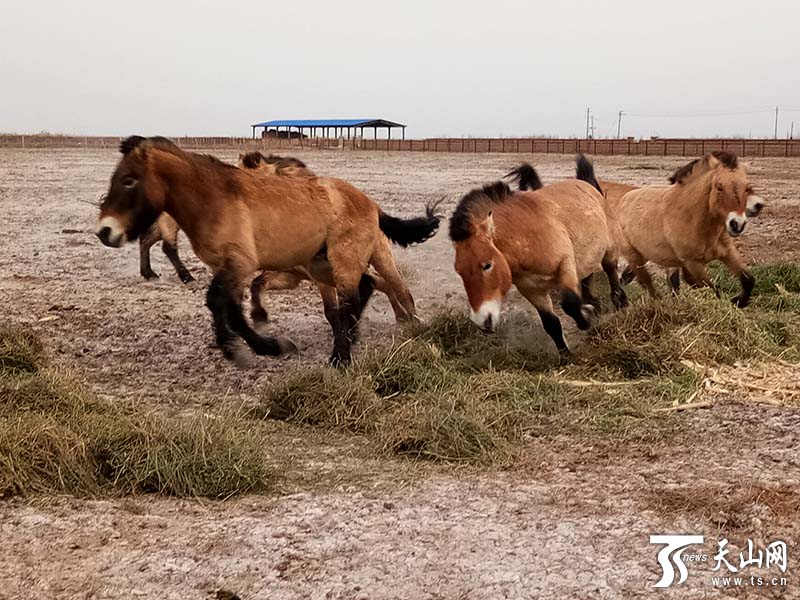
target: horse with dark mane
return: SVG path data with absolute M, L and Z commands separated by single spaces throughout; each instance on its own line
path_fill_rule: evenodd
M 617 253 L 603 198 L 590 163 L 581 155 L 578 160 L 577 178 L 543 186 L 532 167 L 525 165 L 517 174 L 525 178 L 526 186 L 536 190 L 513 192 L 505 182 L 498 182 L 471 191 L 461 199 L 450 220 L 450 236 L 456 251 L 455 269 L 464 283 L 473 322 L 484 330 L 493 331 L 498 324 L 503 301 L 512 284 L 535 306 L 546 331 L 563 355 L 569 352 L 560 321 L 554 312 L 550 290 L 561 290 L 561 305 L 565 313 L 574 319 L 580 329 L 588 329 L 596 311 L 595 307 L 581 298 L 581 284 L 588 281 L 592 274 L 602 269 L 608 277 L 615 306 L 620 309 L 628 302 L 617 276 Z
M 268 314 L 263 301 L 263 292 L 269 290 L 293 290 L 303 281 L 315 281 L 323 301 L 324 313 L 328 319 L 334 314 L 337 301 L 336 290 L 322 282 L 316 281 L 303 267 L 297 267 L 288 271 L 264 271 L 255 278 L 251 285 L 251 317 L 254 322 L 267 322 Z M 271 155 L 265 156 L 258 151 L 239 155 L 238 167 L 252 170 L 266 176 L 291 176 L 312 178 L 317 177 L 300 159 Z M 374 279 L 375 289 L 385 294 L 389 300 L 398 323 L 402 323 L 416 318 L 416 309 L 411 295 L 402 279 L 392 273 L 387 280 L 372 269 L 369 274 Z M 386 215 L 380 210 L 379 226 L 384 230 L 395 229 L 391 236 L 393 242 L 403 247 L 422 242 L 427 238 L 404 238 L 402 230 L 429 230 L 435 232 L 440 218 L 436 213 L 436 203 L 426 207 L 426 213 L 424 217 L 402 220 Z M 334 185 L 350 185 L 341 180 L 330 178 L 318 178 L 319 181 L 327 181 Z
M 238 339 L 243 339 L 257 354 L 277 356 L 296 349 L 289 339 L 259 335 L 244 318 L 241 305 L 245 285 L 256 272 L 264 270 L 283 271 L 303 266 L 316 279 L 336 288 L 338 302 L 332 320 L 334 332 L 333 365 L 348 364 L 360 317 L 374 288 L 374 281 L 366 272 L 370 264 L 385 278 L 393 273 L 399 278 L 385 236 L 397 233 L 402 241 L 428 239 L 438 227 L 438 219 L 423 226 L 387 216 L 365 195 L 351 186 L 299 177 L 264 177 L 208 156 L 184 151 L 165 139 L 130 136 L 119 145 L 122 156 L 112 176 L 108 192 L 102 203 L 95 233 L 106 246 L 119 247 L 144 235 L 162 213 L 167 212 L 187 235 L 197 256 L 210 268 L 214 275 L 207 293 L 207 304 L 212 314 L 217 345 L 228 359 L 244 359 Z M 392 228 L 380 227 L 386 219 L 394 219 Z
M 714 287 L 707 273 L 706 263 L 719 259 L 741 280 L 742 292 L 732 300 L 739 307 L 747 306 L 754 284 L 753 277 L 731 239 L 741 234 L 746 224 L 750 205 L 763 204 L 754 194 L 745 171 L 734 154 L 727 152 L 708 153 L 675 172 L 670 186 L 653 186 L 635 189 L 611 200 L 624 232 L 625 242 L 622 252 L 639 282 L 653 297 L 657 295 L 649 274 L 643 265 L 649 261 L 670 269 L 682 269 L 692 284 Z M 669 277 L 674 290 L 677 286 L 677 271 Z

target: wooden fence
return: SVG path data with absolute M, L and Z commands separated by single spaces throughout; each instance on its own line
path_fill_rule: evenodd
M 303 139 L 253 139 L 245 137 L 180 137 L 171 139 L 180 146 L 189 149 L 285 150 L 298 148 L 367 151 L 478 153 L 563 154 L 584 153 L 594 155 L 669 156 L 695 157 L 714 150 L 729 150 L 741 156 L 760 157 L 800 157 L 800 140 L 748 139 L 716 139 L 680 138 L 642 140 L 626 139 L 617 140 L 607 139 L 592 140 L 568 138 L 435 138 L 412 140 L 307 138 Z M 116 148 L 122 138 L 118 137 L 61 136 L 39 135 L 27 136 L 0 134 L 0 147 L 27 148 Z

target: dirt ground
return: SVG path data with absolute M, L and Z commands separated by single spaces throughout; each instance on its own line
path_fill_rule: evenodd
M 248 598 L 406 598 L 461 599 L 559 597 L 567 598 L 694 597 L 800 597 L 797 571 L 798 525 L 749 489 L 777 489 L 789 500 L 800 495 L 800 410 L 719 400 L 712 407 L 676 417 L 685 420 L 677 438 L 659 446 L 610 448 L 568 439 L 546 446 L 533 443 L 521 464 L 506 472 L 477 472 L 375 457 L 366 441 L 274 422 L 274 460 L 288 471 L 272 495 L 219 503 L 142 498 L 118 501 L 56 500 L 0 503 L 0 598 L 207 598 L 223 588 Z M 5 318 L 30 324 L 43 336 L 57 364 L 74 372 L 108 398 L 131 398 L 170 411 L 228 401 L 252 402 L 260 386 L 295 364 L 325 362 L 332 343 L 317 294 L 309 287 L 270 296 L 271 330 L 291 337 L 301 350 L 298 358 L 256 360 L 254 369 L 238 371 L 214 350 L 204 295 L 209 278 L 183 237 L 179 250 L 199 282 L 183 287 L 158 247 L 153 248 L 154 268 L 163 277 L 150 283 L 139 278 L 137 247 L 114 250 L 102 246 L 91 234 L 97 209 L 89 203 L 103 194 L 118 155 L 110 150 L 0 150 L 0 300 Z M 330 152 L 297 152 L 317 172 L 345 178 L 373 196 L 387 212 L 403 216 L 418 214 L 427 201 L 443 199 L 446 213 L 470 187 L 494 180 L 524 159 L 533 162 L 546 182 L 573 175 L 572 157 Z M 651 589 L 661 572 L 648 536 L 660 533 L 703 534 L 712 555 L 718 539 L 728 537 L 733 557 L 749 537 L 765 544 L 777 538 L 789 543 L 788 587 L 715 588 L 710 581 L 712 562 L 691 566 L 687 583 L 667 590 Z M 769 205 L 762 217 L 750 223 L 739 245 L 752 262 L 800 259 L 800 159 L 751 159 L 752 180 Z M 415 296 L 422 318 L 445 306 L 466 306 L 443 222 L 442 231 L 426 245 L 395 252 Z M 668 157 L 596 157 L 595 166 L 599 178 L 640 184 L 659 183 L 685 159 Z M 378 343 L 396 331 L 388 301 L 377 295 L 365 314 L 361 345 Z M 659 501 L 676 491 L 713 498 L 730 497 L 731 503 L 717 516 L 687 503 L 671 510 Z M 532 314 L 528 343 L 546 345 L 533 312 L 514 296 L 508 311 Z M 219 155 L 233 161 L 234 152 Z

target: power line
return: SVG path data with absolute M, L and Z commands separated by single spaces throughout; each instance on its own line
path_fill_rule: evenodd
M 764 114 L 774 112 L 772 107 L 767 109 L 760 109 L 736 111 L 716 112 L 663 112 L 659 113 L 655 112 L 651 113 L 643 112 L 624 112 L 625 116 L 651 118 L 682 118 L 703 117 L 726 116 L 735 116 L 755 114 Z M 781 109 L 784 110 L 796 110 L 800 111 L 800 109 Z

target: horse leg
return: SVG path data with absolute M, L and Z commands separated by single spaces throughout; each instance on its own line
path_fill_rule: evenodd
M 370 259 L 370 263 L 381 278 L 375 278 L 375 287 L 386 294 L 390 301 L 398 323 L 411 321 L 416 319 L 416 309 L 413 297 L 397 268 L 388 241 L 384 238 L 377 246 Z
M 311 279 L 305 272 L 297 269 L 289 271 L 264 271 L 251 282 L 251 309 L 250 316 L 254 323 L 263 324 L 269 320 L 267 311 L 263 302 L 263 290 L 291 290 L 296 288 L 302 281 Z
M 753 276 L 740 253 L 732 243 L 728 243 L 725 248 L 726 252 L 719 258 L 731 272 L 739 278 L 741 286 L 741 293 L 730 300 L 739 308 L 744 308 L 749 304 L 751 295 L 755 284 L 755 280 Z
M 552 300 L 549 294 L 535 289 L 521 288 L 518 286 L 520 293 L 536 308 L 545 331 L 552 339 L 562 357 L 568 357 L 571 353 L 563 335 L 563 331 L 561 323 L 554 311 Z
M 207 292 L 207 305 L 212 313 L 217 342 L 226 358 L 240 361 L 242 357 L 234 344 L 236 335 L 240 336 L 253 350 L 256 354 L 276 356 L 289 352 L 296 352 L 296 347 L 289 339 L 261 336 L 250 327 L 243 315 L 242 308 L 243 287 L 242 282 L 248 273 L 252 272 L 255 261 L 229 258 L 222 270 L 215 274 Z
M 147 232 L 146 234 L 140 237 L 139 245 L 140 255 L 140 275 L 147 280 L 158 278 L 158 274 L 153 271 L 150 258 L 150 248 L 161 239 L 158 227 L 154 224 Z
M 693 288 L 698 288 L 703 286 L 690 272 L 685 266 L 680 268 L 680 272 L 686 284 Z
M 618 260 L 614 257 L 610 255 L 606 255 L 600 263 L 608 279 L 611 293 L 612 302 L 616 310 L 624 308 L 628 306 L 628 299 L 625 291 L 620 282 L 618 271 Z
M 708 287 L 713 290 L 717 297 L 720 297 L 719 291 L 716 288 L 707 271 L 706 264 L 698 262 L 685 262 L 683 267 L 689 274 L 693 281 L 693 287 Z
M 159 218 L 157 225 L 159 229 L 162 241 L 162 249 L 174 268 L 181 281 L 185 284 L 193 282 L 194 278 L 180 259 L 177 248 L 177 241 L 179 228 L 176 222 L 171 218 Z
M 589 328 L 596 312 L 594 306 L 582 302 L 578 292 L 579 286 L 574 260 L 563 261 L 559 269 L 558 278 L 558 285 L 561 290 L 561 304 L 562 308 L 567 315 L 574 319 L 579 329 L 585 330 Z
M 670 269 L 668 276 L 668 282 L 673 295 L 678 296 L 680 289 L 680 283 L 681 269 Z
M 594 307 L 595 311 L 600 312 L 600 305 L 598 300 L 593 294 L 591 289 L 592 275 L 590 275 L 581 280 L 580 286 L 581 288 L 581 298 L 583 303 Z
M 337 278 L 336 294 L 338 301 L 335 315 L 331 314 L 333 321 L 334 346 L 330 360 L 331 365 L 338 367 L 347 366 L 351 360 L 351 346 L 356 341 L 359 321 L 364 308 L 374 289 L 374 279 L 367 274 L 353 274 L 359 277 L 358 283 L 354 285 L 355 277 L 351 274 L 343 280 L 343 278 Z
M 623 271 L 620 277 L 622 284 L 627 285 L 633 281 L 635 277 L 634 270 L 629 263 Z
M 324 315 L 331 327 L 335 336 L 338 317 L 338 299 L 336 289 L 335 287 L 319 282 L 316 282 L 323 304 Z

